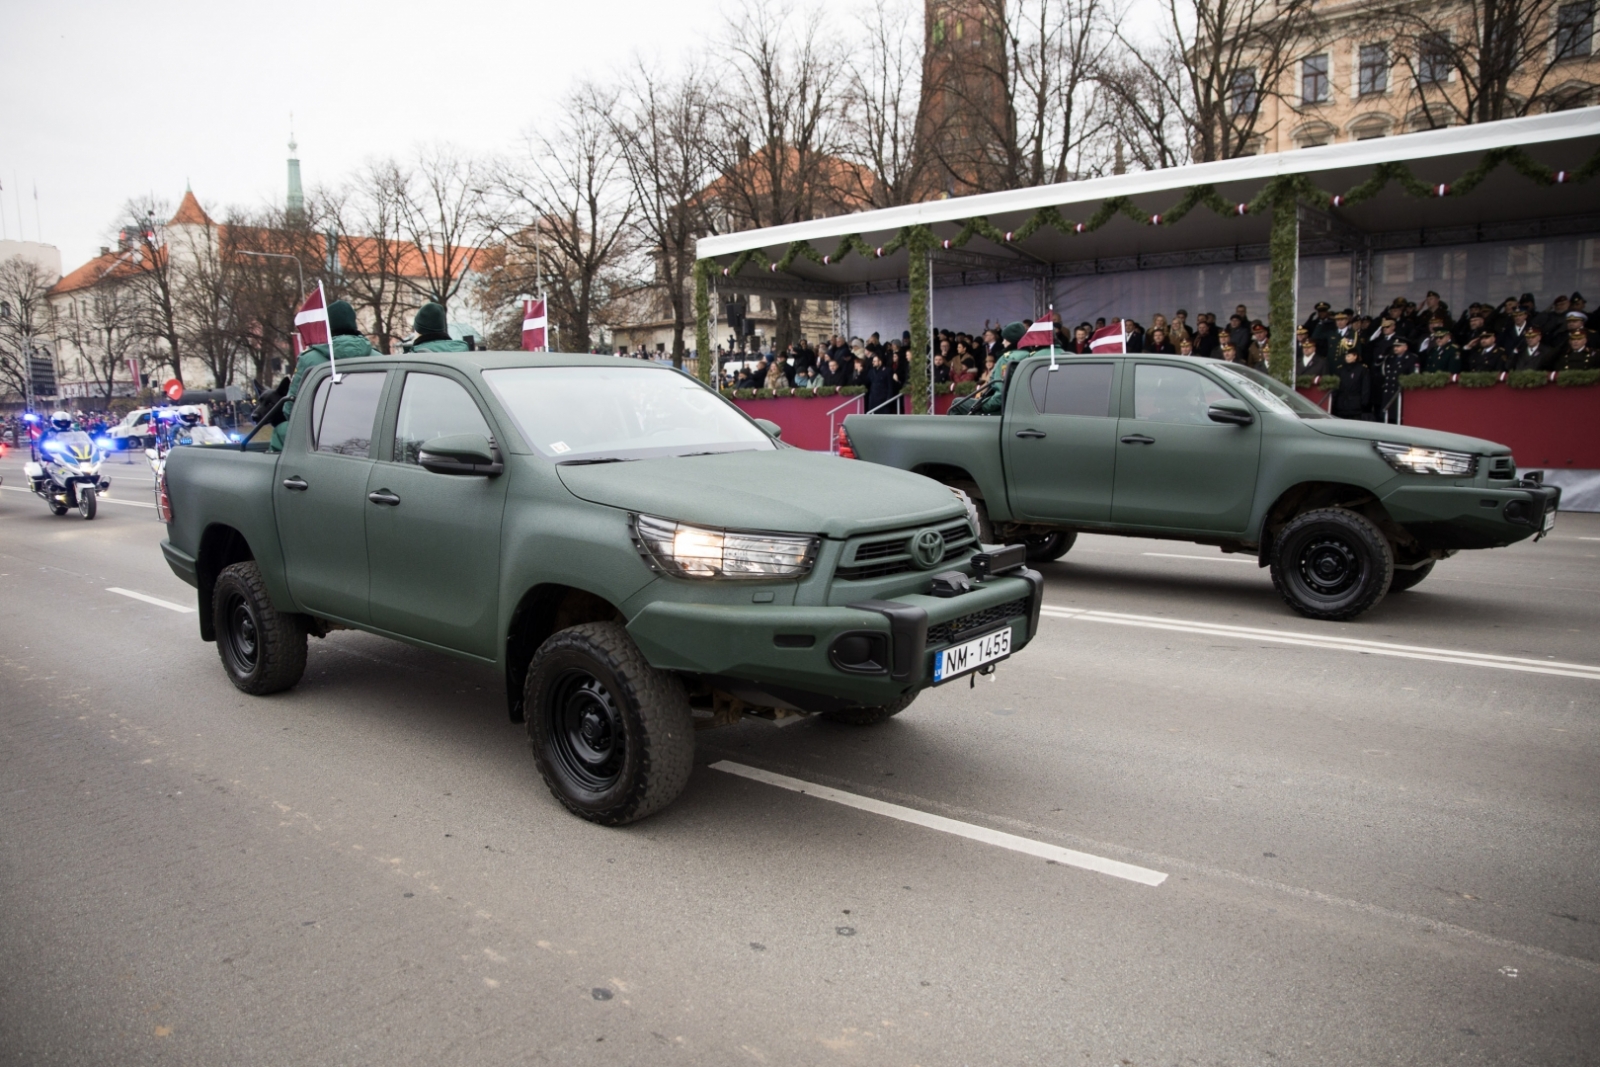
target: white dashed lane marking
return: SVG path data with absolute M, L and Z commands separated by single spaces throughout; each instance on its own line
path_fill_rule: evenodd
M 1600 665 L 1583 664 L 1379 642 L 1325 634 L 1283 631 L 1188 620 L 1046 606 L 1041 610 L 1044 616 L 1062 620 L 1138 627 L 1198 635 L 1256 640 L 1279 644 L 1293 645 L 1523 672 L 1581 678 L 1600 681 Z
M 102 495 L 97 498 L 100 504 L 116 504 L 139 507 L 149 509 L 154 509 L 155 505 L 151 503 L 120 499 L 106 495 Z M 1 490 L 32 494 L 32 490 L 20 487 L 10 486 L 0 486 Z
M 1149 886 L 1158 886 L 1166 880 L 1167 874 L 1115 860 L 1057 846 L 829 787 L 726 760 L 709 765 L 713 769 L 809 796 L 975 841 Z
M 117 587 L 107 587 L 106 591 L 117 594 L 179 613 L 193 613 L 196 609 L 191 606 L 186 606 L 138 592 Z

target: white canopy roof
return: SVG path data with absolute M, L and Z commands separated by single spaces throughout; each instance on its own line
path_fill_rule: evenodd
M 1170 209 L 1191 186 L 1210 185 L 1227 202 L 1248 203 L 1269 179 L 1301 173 L 1328 193 L 1342 193 L 1372 177 L 1380 163 L 1404 163 L 1416 177 L 1429 184 L 1450 183 L 1477 165 L 1487 151 L 1517 146 L 1550 168 L 1575 171 L 1600 150 L 1600 106 L 1544 115 L 1208 163 L 922 203 L 701 238 L 697 255 L 728 262 L 737 254 L 756 248 L 777 261 L 793 241 L 806 241 L 821 254 L 830 253 L 841 236 L 857 233 L 871 245 L 882 245 L 907 225 L 928 225 L 942 238 L 955 237 L 965 220 L 982 215 L 1001 231 L 1014 230 L 1040 208 L 1053 206 L 1070 221 L 1086 221 L 1109 197 L 1128 196 L 1150 215 Z M 1370 201 L 1330 210 L 1339 224 L 1362 233 L 1392 233 L 1577 216 L 1600 212 L 1600 180 L 1547 186 L 1502 165 L 1468 195 L 1416 199 L 1394 183 Z M 1015 243 L 996 243 L 974 236 L 963 249 L 994 267 L 1008 261 L 1035 271 L 1048 264 L 1263 243 L 1269 234 L 1266 213 L 1223 217 L 1202 204 L 1174 225 L 1150 226 L 1119 216 L 1091 233 L 1065 235 L 1048 226 Z M 851 255 L 827 266 L 796 257 L 787 273 L 793 280 L 839 286 L 907 276 L 906 251 L 880 258 Z M 740 277 L 758 273 L 750 266 Z

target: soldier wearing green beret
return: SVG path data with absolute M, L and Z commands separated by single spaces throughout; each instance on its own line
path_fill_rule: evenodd
M 450 338 L 445 308 L 436 302 L 424 303 L 416 314 L 413 325 L 415 332 L 410 351 L 415 352 L 459 352 L 468 351 L 468 344 Z
M 328 305 L 328 318 L 334 357 L 339 361 L 370 356 L 376 351 L 359 331 L 355 312 L 351 304 L 343 300 L 337 300 Z M 281 412 L 283 420 L 274 426 L 269 448 L 273 453 L 282 451 L 295 401 L 307 374 L 313 369 L 329 362 L 328 344 L 315 344 L 301 353 Z

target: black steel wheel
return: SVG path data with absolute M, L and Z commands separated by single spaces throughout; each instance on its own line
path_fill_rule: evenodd
M 663 808 L 685 789 L 693 766 L 694 728 L 688 697 L 678 677 L 651 667 L 620 623 L 586 623 L 557 632 L 537 650 L 529 667 L 525 691 L 526 718 L 536 764 L 551 793 L 571 812 L 595 823 L 614 826 L 636 821 Z
M 914 700 L 917 694 L 913 692 L 883 706 L 846 708 L 822 713 L 822 717 L 830 721 L 855 726 L 870 726 L 885 722 L 909 706 Z
M 1409 590 L 1424 580 L 1431 573 L 1436 561 L 1431 560 L 1414 569 L 1396 569 L 1390 584 L 1388 592 L 1392 594 Z
M 1069 530 L 1058 530 L 1046 534 L 1030 535 L 1023 537 L 1020 542 L 1025 548 L 1026 558 L 1029 563 L 1043 563 L 1052 562 L 1061 558 L 1072 548 L 1078 532 Z
M 1273 583 L 1287 604 L 1306 617 L 1342 621 L 1357 617 L 1380 601 L 1389 588 L 1394 571 L 1392 549 L 1378 527 L 1365 517 L 1345 508 L 1326 508 L 1306 512 L 1292 519 L 1273 541 L 1271 567 Z
M 306 662 L 306 632 L 301 615 L 280 613 L 272 604 L 255 562 L 232 564 L 218 575 L 212 599 L 213 618 L 219 655 L 226 673 L 237 688 L 253 695 L 265 695 L 290 688 L 302 677 Z

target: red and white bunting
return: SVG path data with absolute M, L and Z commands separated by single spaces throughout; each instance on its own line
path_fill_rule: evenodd
M 1112 323 L 1095 331 L 1090 340 L 1091 351 L 1095 353 L 1125 353 L 1127 336 L 1123 320 L 1117 319 Z
M 547 333 L 548 319 L 545 298 L 525 300 L 524 305 L 524 316 L 522 330 L 522 348 L 526 351 L 545 351 L 547 347 Z

